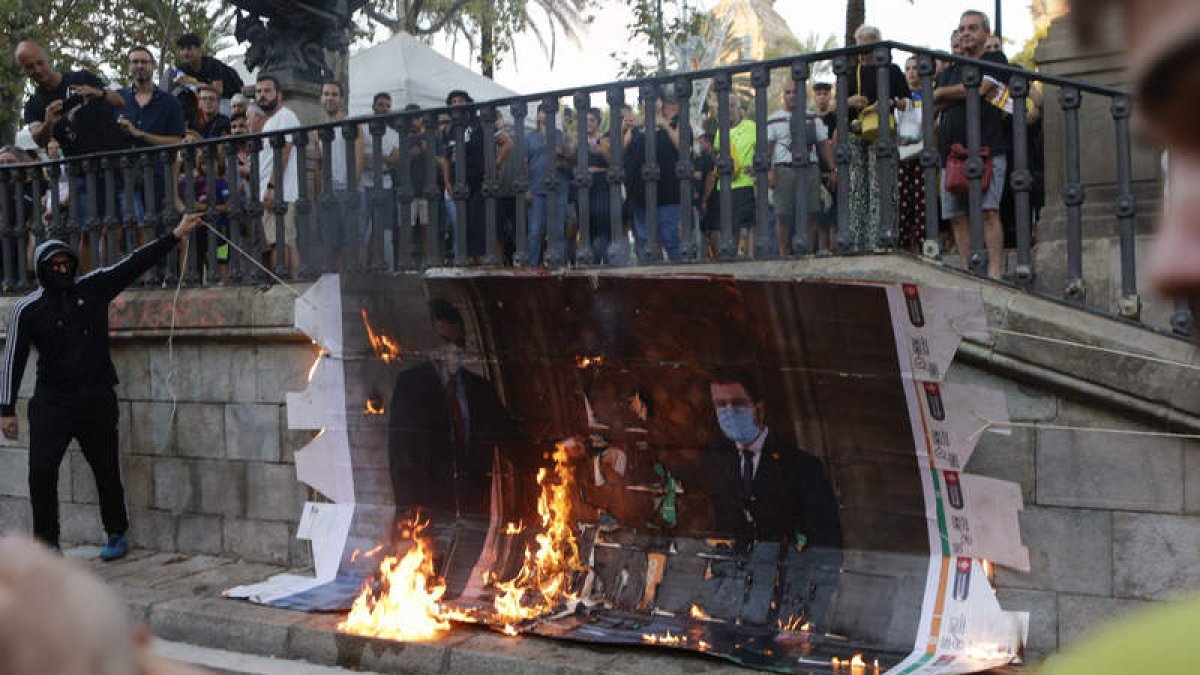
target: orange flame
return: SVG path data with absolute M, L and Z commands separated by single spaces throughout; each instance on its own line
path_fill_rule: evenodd
M 792 615 L 785 619 L 781 617 L 777 621 L 777 627 L 780 632 L 810 632 L 812 627 L 811 624 L 805 621 L 803 615 Z
M 710 620 L 711 618 L 701 607 L 695 604 L 692 604 L 689 611 L 689 615 L 693 618 L 701 620 Z
M 541 522 L 541 532 L 535 536 L 536 550 L 526 548 L 523 567 L 512 580 L 495 584 L 498 593 L 494 601 L 494 608 L 498 616 L 512 627 L 513 623 L 540 617 L 565 604 L 571 604 L 578 600 L 578 596 L 570 591 L 571 576 L 576 572 L 584 570 L 572 526 L 573 521 L 570 497 L 575 484 L 574 476 L 566 446 L 558 443 L 553 454 L 554 470 L 540 469 L 537 480 L 541 488 L 537 506 Z
M 982 566 L 982 569 L 986 577 L 990 582 L 994 580 L 994 567 L 993 563 L 989 560 L 983 559 L 979 559 Z
M 402 353 L 402 349 L 398 341 L 381 332 L 376 332 L 369 320 L 366 308 L 361 308 L 360 312 L 368 337 L 376 356 L 386 362 L 398 361 Z
M 371 415 L 383 415 L 385 412 L 382 402 L 373 397 L 368 397 L 363 410 L 364 414 Z
M 321 359 L 328 353 L 323 349 L 319 349 L 317 355 L 308 371 L 306 381 L 311 383 L 321 361 Z
M 585 356 L 581 355 L 576 357 L 576 364 L 578 369 L 585 369 L 594 366 L 603 365 L 605 358 L 602 356 Z
M 852 675 L 865 675 L 867 665 L 863 659 L 861 653 L 855 653 L 849 663 Z
M 447 587 L 434 574 L 427 541 L 420 534 L 429 523 L 413 522 L 411 531 L 404 534 L 412 543 L 402 558 L 387 556 L 380 565 L 381 581 L 376 591 L 369 582 L 354 603 L 346 619 L 337 624 L 337 629 L 342 632 L 402 641 L 430 640 L 450 628 L 449 621 L 443 616 L 440 601 Z
M 686 644 L 688 640 L 687 636 L 679 635 L 673 635 L 669 629 L 663 634 L 642 634 L 642 641 L 649 644 L 669 646 L 678 646 Z
M 524 531 L 524 526 L 519 522 L 510 522 L 506 524 L 504 534 L 511 536 L 519 534 Z

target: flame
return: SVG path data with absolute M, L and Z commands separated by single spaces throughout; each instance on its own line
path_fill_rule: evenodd
M 854 654 L 849 663 L 850 668 L 852 675 L 865 675 L 867 667 L 867 665 L 863 659 L 861 653 Z
M 703 640 L 698 640 L 698 647 L 699 651 L 703 652 L 707 651 L 711 648 L 711 644 Z
M 382 402 L 373 397 L 366 398 L 366 400 L 363 412 L 368 415 L 383 415 L 385 412 Z
M 520 635 L 517 629 L 510 624 L 505 624 L 503 627 L 504 634 L 512 637 L 516 637 Z
M 963 653 L 969 659 L 980 661 L 986 661 L 1007 660 L 1013 658 L 1013 651 L 1002 646 L 996 643 L 983 643 L 979 644 L 970 644 L 966 646 Z
M 377 333 L 370 322 L 366 308 L 361 308 L 360 312 L 368 337 L 376 356 L 386 362 L 398 361 L 402 353 L 401 345 L 393 338 L 381 332 Z
M 576 364 L 578 369 L 585 369 L 590 367 L 603 365 L 605 360 L 603 356 L 585 356 L 581 355 L 576 357 Z
M 377 590 L 369 581 L 354 603 L 345 620 L 337 624 L 337 629 L 342 632 L 403 641 L 428 640 L 449 629 L 449 622 L 442 612 L 440 601 L 447 587 L 434 574 L 427 541 L 420 534 L 429 523 L 413 521 L 411 531 L 405 531 L 402 535 L 411 541 L 411 546 L 402 558 L 387 555 L 380 565 L 381 580 Z
M 554 463 L 552 472 L 546 468 L 539 469 L 537 481 L 541 488 L 537 506 L 541 522 L 541 532 L 535 536 L 536 550 L 526 548 L 523 567 L 511 581 L 497 583 L 494 608 L 499 617 L 508 624 L 536 618 L 549 613 L 561 605 L 574 603 L 579 598 L 569 590 L 572 574 L 584 570 L 572 526 L 573 521 L 570 497 L 575 483 L 566 445 L 559 443 L 552 456 Z
M 519 534 L 524 531 L 524 527 L 522 523 L 518 522 L 510 522 L 506 524 L 504 534 L 511 536 Z
M 989 560 L 984 559 L 980 559 L 981 566 L 984 573 L 989 582 L 993 581 L 994 577 L 994 567 L 993 563 Z
M 663 634 L 642 634 L 642 641 L 649 644 L 669 646 L 678 646 L 686 644 L 688 640 L 687 636 L 679 635 L 673 635 L 669 629 Z
M 701 620 L 710 620 L 711 618 L 702 608 L 695 604 L 692 604 L 689 611 L 689 615 L 693 618 Z
M 812 628 L 811 624 L 805 621 L 803 615 L 790 615 L 787 619 L 781 618 L 777 619 L 777 627 L 780 632 L 810 632 Z
M 317 355 L 308 371 L 306 381 L 311 383 L 322 358 L 328 354 L 324 349 L 319 349 Z

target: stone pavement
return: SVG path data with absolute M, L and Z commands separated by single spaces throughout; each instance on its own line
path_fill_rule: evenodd
M 612 647 L 567 643 L 533 636 L 513 639 L 482 628 L 461 625 L 437 641 L 426 643 L 403 643 L 339 634 L 334 627 L 343 615 L 304 613 L 267 607 L 220 597 L 226 588 L 261 580 L 286 569 L 280 567 L 202 555 L 192 555 L 136 549 L 124 560 L 106 564 L 96 559 L 98 547 L 77 547 L 66 550 L 67 557 L 78 559 L 108 582 L 123 596 L 136 619 L 144 621 L 158 638 L 250 654 L 367 671 L 424 674 L 456 673 L 517 675 L 554 673 L 560 675 L 608 674 L 663 675 L 690 673 L 755 673 L 717 659 L 683 652 L 668 652 L 660 648 Z

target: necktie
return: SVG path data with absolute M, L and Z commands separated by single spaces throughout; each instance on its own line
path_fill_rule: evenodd
M 742 481 L 744 494 L 747 496 L 751 495 L 754 475 L 753 454 L 750 450 L 741 450 L 742 458 Z

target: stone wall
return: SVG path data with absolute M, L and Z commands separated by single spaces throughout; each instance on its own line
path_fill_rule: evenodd
M 1022 536 L 1030 551 L 1032 571 L 1028 574 L 997 568 L 995 586 L 1004 609 L 1031 611 L 1028 650 L 1035 657 L 1067 645 L 1096 625 L 1148 601 L 1169 599 L 1200 586 L 1200 444 L 1192 441 L 1086 432 L 1017 428 L 1010 437 L 986 434 L 966 469 L 970 472 L 1020 483 L 1026 506 L 1021 516 Z M 948 379 L 1003 389 L 1007 393 L 1011 421 L 1085 427 L 1162 430 L 1161 426 L 1140 424 L 1128 416 L 1107 411 L 1094 401 L 1057 395 L 1044 389 L 1022 385 L 960 362 L 951 368 Z
M 113 307 L 113 355 L 119 378 L 121 457 L 133 544 L 154 549 L 224 556 L 297 567 L 310 565 L 309 543 L 294 539 L 303 503 L 312 496 L 295 478 L 292 454 L 306 443 L 310 435 L 286 430 L 285 393 L 302 389 L 317 349 L 292 327 L 291 295 L 281 289 L 238 288 L 184 292 L 179 299 L 173 345 L 168 346 L 171 292 L 137 291 L 124 294 Z M 19 409 L 21 436 L 17 441 L 0 441 L 0 529 L 29 529 L 26 402 L 33 389 L 36 356 L 33 352 L 23 381 Z M 70 542 L 100 542 L 103 536 L 93 475 L 74 442 L 59 472 L 62 538 Z

